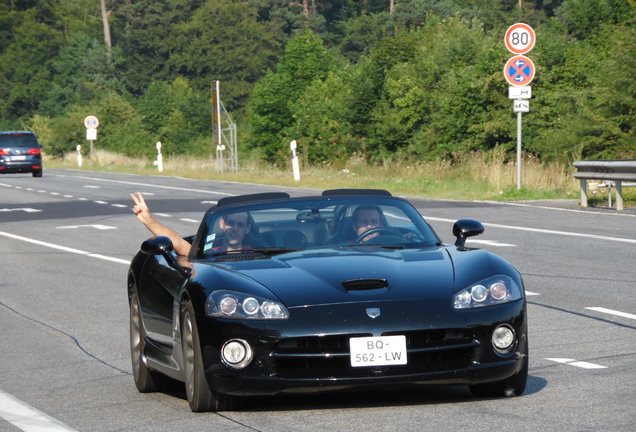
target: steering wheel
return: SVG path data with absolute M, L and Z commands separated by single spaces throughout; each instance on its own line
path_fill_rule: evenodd
M 390 228 L 382 227 L 375 227 L 377 228 L 372 228 L 364 232 L 357 236 L 353 243 L 362 243 L 362 239 L 363 240 L 372 234 L 377 233 L 403 237 L 402 235 L 398 233 L 394 230 Z

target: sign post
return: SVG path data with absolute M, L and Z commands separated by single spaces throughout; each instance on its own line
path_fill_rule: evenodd
M 528 25 L 524 23 L 516 23 L 509 27 L 505 35 L 504 41 L 507 49 L 515 55 L 507 61 L 504 67 L 504 76 L 508 83 L 515 87 L 509 87 L 509 98 L 513 100 L 513 111 L 517 113 L 517 190 L 521 190 L 522 134 L 522 113 L 529 112 L 529 100 L 532 96 L 531 89 L 528 85 L 533 79 L 535 74 L 535 67 L 533 62 L 527 57 L 523 55 L 528 52 L 533 48 L 536 41 L 536 36 L 534 30 Z
M 90 115 L 84 119 L 84 123 L 87 132 L 86 139 L 90 141 L 90 159 L 93 160 L 93 141 L 97 139 L 97 128 L 99 124 L 97 117 Z

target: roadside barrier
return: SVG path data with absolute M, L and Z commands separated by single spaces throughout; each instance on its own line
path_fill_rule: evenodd
M 604 180 L 608 182 L 610 187 L 613 181 L 616 191 L 616 210 L 624 210 L 622 190 L 623 186 L 636 186 L 636 184 L 623 184 L 623 182 L 636 182 L 636 160 L 590 160 L 586 161 L 578 161 L 573 164 L 578 171 L 573 176 L 580 180 L 581 202 L 581 207 L 588 207 L 587 188 L 587 180 Z M 608 192 L 611 207 L 611 188 Z

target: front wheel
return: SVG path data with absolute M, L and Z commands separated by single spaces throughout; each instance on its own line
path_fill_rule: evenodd
M 205 377 L 200 344 L 196 322 L 192 304 L 188 302 L 182 307 L 181 331 L 184 365 L 186 394 L 190 408 L 193 412 L 220 411 L 236 409 L 239 405 L 239 399 L 233 396 L 216 393 L 211 390 Z

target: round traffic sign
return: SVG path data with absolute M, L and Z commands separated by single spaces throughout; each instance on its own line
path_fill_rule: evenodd
M 524 54 L 530 51 L 534 46 L 536 39 L 534 30 L 528 25 L 524 23 L 516 23 L 509 27 L 505 35 L 505 44 L 508 50 L 515 54 Z
M 510 58 L 504 66 L 504 77 L 512 86 L 524 86 L 528 84 L 533 80 L 535 73 L 535 67 L 533 62 L 527 57 L 521 55 Z
M 90 115 L 91 116 L 87 116 L 84 120 L 85 127 L 88 129 L 94 129 L 98 127 L 99 126 L 99 122 L 97 118 L 97 117 Z

